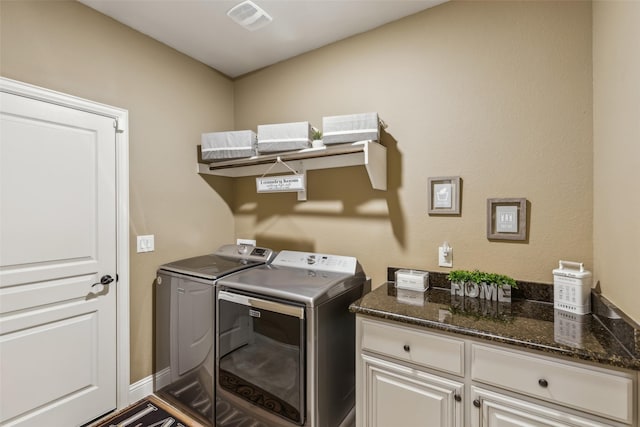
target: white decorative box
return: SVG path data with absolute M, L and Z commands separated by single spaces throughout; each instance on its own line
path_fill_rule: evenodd
M 244 130 L 240 131 L 233 131 L 221 132 L 203 133 L 201 140 L 201 154 L 203 160 L 215 160 L 241 158 L 255 156 L 257 153 L 257 137 L 256 133 L 250 130 Z
M 554 280 L 554 308 L 565 311 L 577 314 L 587 314 L 591 312 L 591 300 L 590 300 L 592 281 L 592 273 L 584 269 L 583 263 L 560 260 L 559 263 L 559 268 L 553 270 Z
M 347 143 L 366 140 L 378 141 L 380 133 L 380 121 L 377 113 L 365 113 L 345 115 L 323 117 L 323 140 L 324 144 L 332 144 Z
M 395 272 L 395 283 L 397 288 L 401 289 L 424 292 L 429 287 L 428 278 L 428 272 L 425 271 L 402 269 Z
M 296 122 L 290 123 L 259 125 L 257 129 L 258 139 L 258 153 L 267 153 L 298 150 L 311 147 L 312 133 L 312 125 L 308 122 Z

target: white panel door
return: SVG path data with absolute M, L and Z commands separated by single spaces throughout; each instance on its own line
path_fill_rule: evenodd
M 0 93 L 0 408 L 0 426 L 79 426 L 116 408 L 116 284 L 91 286 L 105 276 L 116 277 L 116 136 L 113 119 L 99 115 L 7 93 Z

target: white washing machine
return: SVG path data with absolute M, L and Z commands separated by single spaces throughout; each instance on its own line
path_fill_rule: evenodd
M 233 274 L 218 281 L 217 312 L 218 342 L 216 348 L 216 425 L 220 427 L 233 426 L 334 427 L 352 424 L 354 419 L 355 391 L 355 315 L 349 312 L 349 305 L 370 290 L 370 283 L 355 257 L 292 251 L 281 251 L 270 264 Z
M 215 253 L 181 260 L 162 265 L 158 270 L 155 289 L 155 345 L 154 390 L 158 395 L 170 401 L 204 422 L 214 425 L 214 396 L 215 327 L 216 283 L 222 278 L 234 273 L 264 265 L 272 260 L 274 252 L 270 249 L 245 245 L 223 245 Z

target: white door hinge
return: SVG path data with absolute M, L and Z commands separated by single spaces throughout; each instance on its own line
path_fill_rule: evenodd
M 116 131 L 116 133 L 123 133 L 124 131 L 124 129 L 122 129 L 119 127 L 119 123 L 118 119 L 115 119 L 114 122 L 114 127 Z

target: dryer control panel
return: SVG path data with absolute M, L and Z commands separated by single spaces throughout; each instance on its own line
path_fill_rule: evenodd
M 278 253 L 271 265 L 287 267 L 318 270 L 349 274 L 355 274 L 357 270 L 357 259 L 354 257 L 335 255 L 284 250 Z

